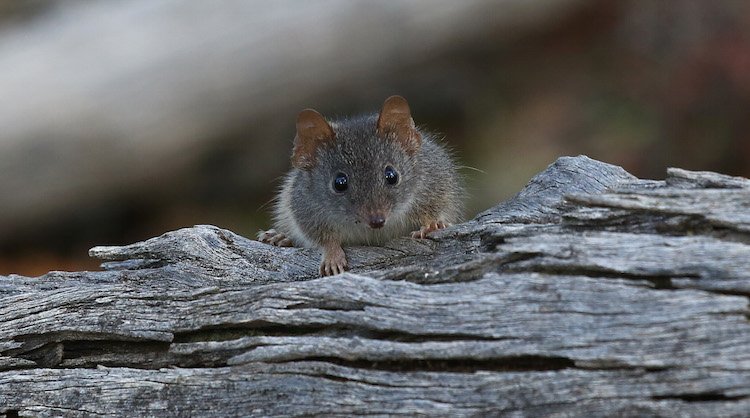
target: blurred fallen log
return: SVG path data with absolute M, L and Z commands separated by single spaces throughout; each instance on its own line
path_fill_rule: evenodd
M 39 218 L 61 218 L 118 194 L 154 191 L 154 186 L 175 177 L 225 135 L 241 130 L 251 120 L 259 123 L 289 106 L 297 109 L 309 104 L 309 97 L 328 96 L 339 87 L 389 74 L 466 43 L 479 42 L 490 33 L 513 36 L 558 16 L 581 0 L 500 0 L 374 2 L 337 0 L 323 2 L 263 1 L 186 2 L 170 0 L 132 0 L 121 2 L 66 2 L 26 23 L 6 26 L 0 35 L 0 163 L 0 241 L 19 230 L 33 228 Z M 261 151 L 269 141 L 278 142 L 283 138 L 251 138 Z

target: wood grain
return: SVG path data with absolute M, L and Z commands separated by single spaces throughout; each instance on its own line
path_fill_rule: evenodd
M 750 180 L 670 168 L 665 181 L 638 180 L 620 168 L 583 157 L 565 157 L 534 178 L 516 197 L 426 240 L 398 239 L 383 247 L 347 247 L 353 269 L 348 274 L 318 279 L 316 250 L 271 247 L 212 226 L 196 226 L 123 247 L 94 247 L 90 254 L 105 261 L 101 272 L 53 272 L 37 278 L 14 276 L 0 277 L 0 413 L 38 416 L 118 415 L 177 416 L 209 414 L 223 416 L 350 415 L 691 416 L 746 416 L 750 410 L 750 332 L 748 321 L 750 253 L 747 211 L 750 204 Z

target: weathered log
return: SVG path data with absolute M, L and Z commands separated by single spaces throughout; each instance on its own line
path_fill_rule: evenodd
M 750 180 L 711 173 L 669 169 L 666 181 L 640 181 L 620 168 L 583 157 L 562 158 L 532 180 L 516 197 L 426 240 L 398 239 L 383 247 L 349 247 L 352 272 L 334 277 L 317 278 L 318 252 L 308 249 L 271 247 L 212 226 L 196 226 L 124 247 L 94 247 L 90 255 L 105 260 L 102 272 L 53 272 L 37 278 L 0 277 L 0 411 L 10 415 L 213 415 L 220 416 L 321 414 L 326 415 L 381 414 L 575 416 L 747 416 L 750 411 L 750 328 L 747 315 L 750 290 Z

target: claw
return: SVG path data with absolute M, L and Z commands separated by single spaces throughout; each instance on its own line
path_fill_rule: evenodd
M 437 230 L 446 228 L 452 225 L 451 224 L 443 221 L 435 221 L 422 226 L 420 229 L 411 233 L 411 237 L 417 239 L 423 239 L 430 233 Z
M 333 246 L 323 248 L 323 254 L 319 271 L 321 276 L 330 276 L 343 273 L 348 269 L 348 265 L 344 251 L 339 245 Z
M 258 241 L 266 243 L 272 245 L 283 247 L 288 247 L 293 246 L 292 241 L 284 234 L 275 230 L 275 229 L 271 229 L 267 231 L 261 231 L 258 235 Z

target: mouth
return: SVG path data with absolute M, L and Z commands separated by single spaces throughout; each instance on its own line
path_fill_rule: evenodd
M 375 214 L 368 217 L 368 223 L 367 221 L 368 226 L 372 229 L 378 229 L 382 228 L 385 224 L 386 223 L 386 219 L 384 215 L 382 214 Z
M 356 213 L 356 218 L 359 223 L 366 225 L 368 230 L 375 230 L 382 229 L 388 222 L 391 214 L 391 210 L 387 205 L 372 203 L 368 203 L 359 207 Z

